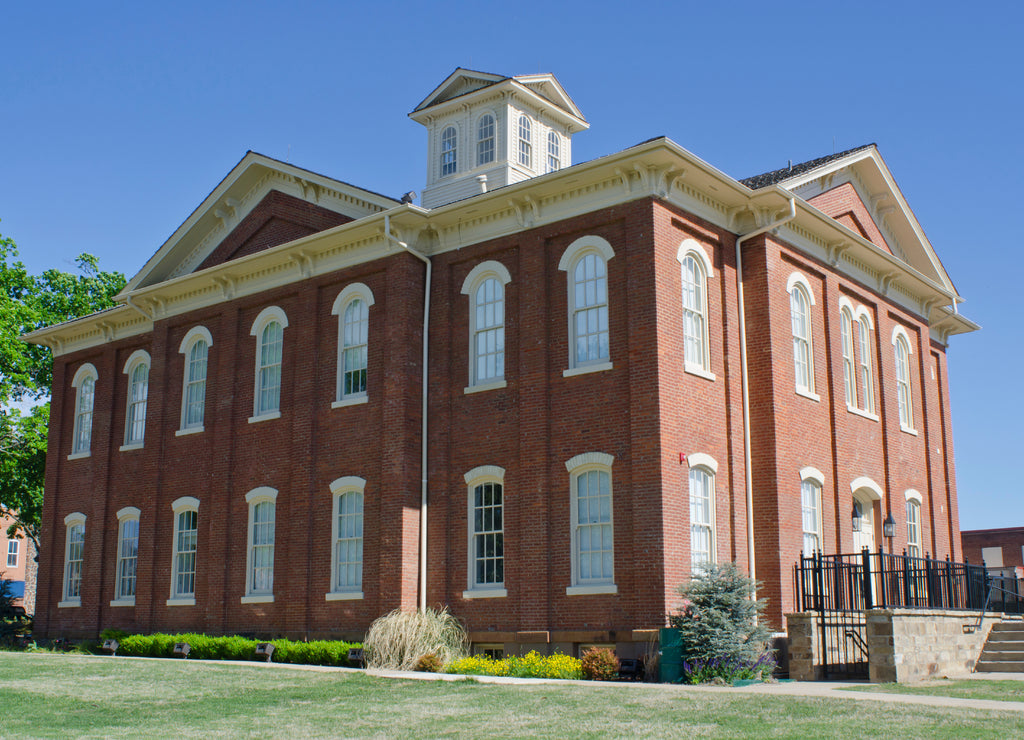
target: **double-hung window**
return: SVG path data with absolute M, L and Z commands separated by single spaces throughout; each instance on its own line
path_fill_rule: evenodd
M 875 414 L 874 378 L 872 358 L 874 325 L 869 310 L 863 305 L 854 306 L 847 296 L 841 296 L 840 301 L 841 337 L 847 409 L 862 416 L 878 420 Z
M 807 279 L 801 273 L 793 273 L 788 280 L 788 291 L 790 296 L 791 324 L 796 392 L 817 399 L 815 394 L 813 352 L 811 321 L 811 307 L 814 303 L 814 294 Z
M 71 385 L 76 389 L 75 416 L 71 459 L 89 456 L 91 451 L 91 437 L 95 391 L 95 386 L 98 375 L 95 367 L 90 363 L 85 363 L 76 372 Z
M 355 283 L 346 287 L 337 297 L 332 308 L 332 314 L 339 317 L 337 376 L 334 407 L 367 402 L 369 331 L 369 309 L 374 303 L 374 297 L 368 286 L 362 283 Z
M 327 600 L 346 600 L 363 598 L 362 586 L 363 580 L 363 547 L 365 478 L 352 476 L 336 479 L 330 486 L 333 500 L 332 511 L 332 534 L 331 587 L 326 596 Z
M 134 606 L 135 602 L 139 541 L 139 524 L 140 510 L 135 507 L 127 507 L 117 511 L 118 525 L 118 540 L 116 562 L 115 587 L 114 599 L 110 606 Z
M 606 453 L 591 452 L 578 455 L 565 463 L 570 475 L 572 543 L 572 585 L 567 588 L 567 595 L 618 593 L 614 578 L 613 506 L 611 469 L 614 458 Z
M 490 163 L 494 161 L 496 148 L 495 139 L 495 118 L 490 114 L 485 114 L 479 119 L 478 126 L 477 151 L 477 164 L 478 166 Z
M 906 493 L 906 513 L 908 533 L 907 540 L 907 556 L 921 558 L 922 547 L 921 524 L 921 499 L 920 494 L 912 490 Z
M 532 121 L 527 115 L 523 114 L 519 116 L 518 129 L 518 158 L 519 164 L 532 169 Z
M 199 500 L 193 497 L 182 497 L 172 502 L 172 510 L 174 518 L 172 566 L 170 596 L 167 606 L 195 605 L 198 544 L 198 516 Z
M 547 171 L 552 172 L 560 169 L 561 164 L 560 143 L 560 138 L 557 132 L 551 131 L 548 135 L 548 146 Z
M 470 471 L 464 476 L 468 489 L 468 586 L 463 598 L 506 597 L 504 571 L 504 469 L 496 466 L 481 466 Z
M 255 359 L 256 360 L 254 398 L 254 412 L 249 421 L 253 422 L 280 417 L 284 330 L 288 325 L 287 318 L 283 310 L 275 305 L 262 310 L 254 322 L 250 334 L 257 339 Z
M 717 472 L 717 461 L 708 455 L 701 453 L 694 453 L 687 457 L 689 468 L 688 480 L 689 484 L 690 518 L 691 574 L 700 573 L 708 564 L 716 563 L 715 510 L 715 479 Z
M 17 568 L 19 560 L 20 540 L 11 540 L 8 542 L 7 563 L 7 567 L 12 568 Z
M 802 550 L 804 557 L 811 557 L 817 552 L 822 552 L 822 533 L 821 492 L 824 482 L 824 475 L 815 468 L 807 467 L 801 470 L 801 503 L 803 538 Z
M 564 252 L 558 267 L 568 273 L 569 336 L 569 368 L 565 375 L 610 368 L 610 330 L 607 262 L 615 255 L 609 243 L 601 237 L 587 236 L 576 240 Z
M 205 402 L 208 367 L 208 354 L 213 339 L 206 327 L 198 326 L 190 330 L 183 339 L 178 349 L 184 358 L 182 405 L 181 420 L 179 433 L 203 432 L 205 417 Z
M 441 142 L 440 170 L 441 178 L 453 174 L 457 171 L 457 134 L 455 126 L 448 126 L 442 131 Z
M 707 293 L 708 280 L 713 274 L 712 263 L 703 247 L 693 239 L 686 239 L 677 250 L 677 258 L 681 267 L 681 297 L 683 328 L 683 355 L 685 371 L 710 379 L 715 377 L 711 371 L 709 325 Z
M 147 411 L 150 358 L 149 354 L 143 350 L 137 350 L 131 354 L 124 367 L 124 372 L 128 377 L 128 387 L 124 445 L 121 449 L 130 449 L 141 447 L 144 443 L 146 416 Z
M 510 272 L 499 262 L 486 261 L 473 268 L 464 281 L 461 292 L 470 297 L 469 320 L 469 386 L 465 391 L 482 390 L 504 385 L 505 371 L 505 287 L 511 280 Z
M 245 596 L 242 597 L 242 603 L 265 603 L 273 601 L 276 506 L 277 490 L 267 487 L 261 487 L 250 491 L 246 496 L 249 512 L 247 559 Z
M 81 589 L 83 573 L 86 515 L 76 512 L 66 516 L 64 520 L 66 529 L 62 599 L 57 607 L 76 607 L 81 605 Z
M 904 327 L 898 326 L 893 330 L 892 342 L 894 346 L 894 353 L 897 397 L 900 426 L 903 431 L 914 433 L 914 426 L 911 379 L 911 362 L 912 346 L 909 335 Z

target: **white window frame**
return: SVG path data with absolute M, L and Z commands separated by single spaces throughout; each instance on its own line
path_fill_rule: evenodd
M 795 387 L 796 393 L 819 402 L 821 397 L 815 392 L 815 375 L 812 318 L 812 306 L 816 305 L 814 293 L 807 278 L 799 272 L 793 272 L 787 282 L 787 291 L 790 296 L 791 325 L 793 344 Z M 804 315 L 803 320 L 805 328 L 803 334 L 798 330 L 798 311 L 802 308 L 798 305 L 802 300 Z M 804 377 L 800 377 L 801 354 L 805 355 Z
M 547 156 L 547 172 L 558 171 L 561 167 L 561 138 L 556 131 L 549 131 L 548 135 Z
M 909 489 L 905 492 L 907 527 L 907 555 L 913 557 L 921 557 L 923 550 L 922 522 L 923 497 L 919 492 L 913 489 Z
M 85 552 L 85 534 L 86 516 L 78 511 L 65 516 L 65 544 L 64 567 L 62 582 L 62 600 L 57 604 L 58 608 L 79 607 L 81 603 L 81 588 L 84 580 Z M 80 531 L 80 547 L 76 553 L 72 553 L 72 533 Z M 72 579 L 75 579 L 75 594 L 71 593 Z M 78 555 L 76 559 L 72 559 L 73 554 Z
M 901 431 L 914 435 L 917 434 L 914 424 L 911 359 L 913 352 L 913 344 L 907 331 L 902 325 L 896 325 L 893 330 L 891 339 L 894 350 L 894 360 L 897 394 L 898 412 Z
M 440 138 L 440 146 L 439 169 L 440 177 L 443 178 L 457 174 L 458 170 L 458 157 L 457 153 L 458 145 L 458 130 L 456 126 L 452 124 L 448 124 L 442 130 Z
M 365 535 L 365 493 L 366 479 L 356 476 L 346 476 L 334 480 L 330 485 L 332 501 L 331 560 L 330 589 L 325 595 L 325 601 L 348 600 L 360 600 L 365 597 L 362 589 L 365 561 L 364 539 Z M 339 545 L 342 540 L 358 540 L 360 556 L 359 565 L 359 585 L 339 586 Z M 341 501 L 344 496 L 359 496 L 360 508 L 358 515 L 358 536 L 342 538 L 342 533 L 339 526 L 341 514 Z
M 880 418 L 876 414 L 873 362 L 872 357 L 874 350 L 874 323 L 870 311 L 863 305 L 854 305 L 847 296 L 842 296 L 840 300 L 841 330 L 847 408 L 849 412 L 876 421 Z
M 520 165 L 532 170 L 532 143 L 533 123 L 530 117 L 526 113 L 521 113 L 517 121 L 517 129 L 518 155 L 517 160 Z
M 118 511 L 116 515 L 118 520 L 114 583 L 114 598 L 110 603 L 110 607 L 135 607 L 138 579 L 138 565 L 140 530 L 140 510 L 136 507 L 124 507 Z M 126 532 L 130 526 L 134 529 L 134 555 L 125 551 Z M 130 562 L 132 573 L 128 579 L 131 583 L 131 593 L 127 593 L 124 587 L 125 575 L 121 572 Z
M 271 306 L 264 309 L 259 313 L 252 326 L 250 335 L 256 338 L 255 357 L 253 416 L 248 419 L 249 423 L 253 423 L 280 418 L 281 394 L 284 384 L 284 331 L 288 326 L 288 321 L 285 313 L 279 306 Z M 264 337 L 264 331 L 271 322 L 276 322 L 280 324 L 282 333 L 281 350 L 281 355 L 279 359 L 279 378 L 277 404 L 275 408 L 261 408 L 261 371 L 264 367 L 261 362 Z M 265 367 L 273 367 L 272 362 Z
M 203 432 L 205 427 L 205 402 L 209 364 L 209 350 L 213 345 L 212 335 L 204 326 L 196 326 L 189 330 L 183 338 L 179 346 L 179 353 L 183 355 L 182 392 L 180 426 L 175 435 L 179 436 Z M 192 378 L 193 362 L 192 354 L 201 341 L 206 346 L 206 356 L 202 362 L 202 378 Z M 199 397 L 200 421 L 189 422 L 190 391 L 193 387 Z
M 613 455 L 597 452 L 590 452 L 578 455 L 565 462 L 570 478 L 571 542 L 571 585 L 566 588 L 566 595 L 578 595 L 618 594 L 614 576 L 614 482 L 612 476 Z M 583 526 L 608 526 L 611 531 L 612 574 L 597 578 L 581 579 L 580 574 L 580 552 L 581 544 L 580 533 Z M 598 472 L 607 475 L 608 481 L 609 511 L 608 520 L 590 524 L 580 524 L 578 514 L 578 479 L 591 472 Z
M 478 120 L 476 128 L 477 136 L 477 156 L 476 165 L 481 166 L 494 163 L 496 159 L 497 143 L 497 118 L 492 112 L 484 112 Z M 485 123 L 489 118 L 489 135 L 485 130 Z
M 703 569 L 703 563 L 713 564 L 717 563 L 716 486 L 718 463 L 713 457 L 705 453 L 693 453 L 687 456 L 688 472 L 688 494 L 690 518 L 690 562 L 691 576 Z M 694 521 L 694 492 L 695 474 L 706 476 L 707 480 L 707 505 L 708 517 L 706 521 L 698 522 Z M 708 533 L 709 547 L 706 560 L 698 562 L 693 558 L 695 554 L 693 532 L 697 527 L 706 529 Z
M 488 598 L 499 598 L 508 596 L 504 578 L 505 567 L 504 546 L 505 500 L 505 470 L 499 466 L 486 465 L 477 467 L 464 474 L 464 479 L 467 486 L 467 588 L 463 593 L 463 599 Z M 501 537 L 501 555 L 494 558 L 500 557 L 502 564 L 502 581 L 492 583 L 479 583 L 476 578 L 477 540 L 481 536 L 494 535 Z M 490 484 L 497 485 L 501 487 L 501 527 L 477 532 L 475 525 L 476 502 L 475 495 L 477 487 Z
M 562 372 L 564 377 L 611 369 L 613 365 L 611 358 L 611 300 L 608 262 L 615 256 L 615 252 L 607 240 L 595 235 L 588 235 L 580 238 L 571 243 L 561 257 L 558 268 L 567 273 L 568 346 L 568 369 Z M 604 320 L 608 328 L 608 356 L 582 362 L 578 362 L 576 356 L 576 316 L 578 312 L 597 309 L 600 323 L 600 308 L 604 308 Z M 575 300 L 575 274 L 577 266 L 581 261 L 592 254 L 598 259 L 604 262 L 605 302 L 577 307 Z
M 136 350 L 130 355 L 123 368 L 123 372 L 127 377 L 127 387 L 125 413 L 124 442 L 118 451 L 126 451 L 144 448 L 146 419 L 148 404 L 148 390 L 151 361 L 149 353 L 144 350 Z M 135 377 L 145 367 L 144 377 Z
M 680 265 L 681 306 L 684 338 L 683 356 L 685 372 L 711 380 L 715 379 L 715 374 L 711 370 L 708 298 L 708 288 L 710 281 L 714 276 L 712 261 L 702 245 L 692 239 L 686 239 L 679 246 L 676 257 Z M 688 289 L 688 264 L 692 264 L 694 277 L 692 290 Z M 692 356 L 698 352 L 700 356 L 696 358 Z
M 332 403 L 332 408 L 368 403 L 369 375 L 369 338 L 370 308 L 376 303 L 373 294 L 369 287 L 362 283 L 352 283 L 342 290 L 333 303 L 331 313 L 338 317 L 338 328 L 335 399 Z M 366 373 L 366 388 L 360 391 L 344 393 L 345 367 L 344 360 L 346 351 L 358 350 L 360 346 L 364 348 L 366 365 L 363 369 Z M 361 301 L 366 310 L 366 343 L 345 345 L 346 311 L 357 301 Z
M 187 496 L 178 498 L 171 504 L 173 516 L 173 535 L 171 551 L 172 555 L 170 590 L 170 595 L 166 603 L 167 606 L 192 606 L 196 605 L 195 591 L 198 572 L 198 554 L 199 524 L 198 515 L 200 503 L 199 499 Z M 193 550 L 184 550 L 180 548 L 181 526 L 181 516 L 187 513 L 193 513 L 196 519 L 195 546 Z M 184 554 L 192 554 L 192 583 L 193 587 L 190 592 L 178 590 L 178 579 L 181 574 L 180 565 L 180 557 Z
M 73 429 L 72 452 L 66 459 L 70 460 L 91 457 L 91 437 L 96 387 L 98 379 L 98 373 L 94 365 L 90 363 L 85 363 L 77 369 L 72 381 L 72 387 L 76 389 L 75 418 Z
M 801 514 L 803 538 L 801 548 L 804 557 L 813 557 L 815 549 L 823 552 L 822 503 L 822 493 L 825 478 L 822 472 L 816 468 L 808 466 L 800 469 L 801 489 Z M 816 540 L 817 547 L 808 552 L 808 541 L 810 537 Z M 809 528 L 808 515 L 808 508 L 814 520 Z
M 8 568 L 17 568 L 18 566 L 20 551 L 20 541 L 16 539 L 13 539 L 8 542 L 7 558 L 6 562 Z
M 505 372 L 505 309 L 507 292 L 505 288 L 511 281 L 511 273 L 501 262 L 490 260 L 476 265 L 464 279 L 461 289 L 461 293 L 468 296 L 469 302 L 469 364 L 468 373 L 469 383 L 463 392 L 472 393 L 506 387 Z M 500 348 L 495 354 L 501 354 L 501 372 L 491 377 L 481 377 L 478 372 L 478 335 L 482 332 L 497 332 Z M 488 280 L 495 280 L 501 290 L 501 302 L 500 319 L 490 326 L 480 327 L 478 323 L 478 292 Z
M 276 523 L 277 519 L 276 502 L 278 490 L 264 486 L 253 489 L 245 497 L 248 506 L 247 553 L 245 595 L 241 597 L 241 604 L 270 603 L 274 601 L 273 585 L 274 577 L 274 550 L 276 546 Z M 269 544 L 271 548 L 271 559 L 270 572 L 271 588 L 256 590 L 254 586 L 255 568 L 255 549 L 256 545 L 254 535 L 256 506 L 265 503 L 273 504 L 274 517 L 273 522 L 274 533 Z M 260 547 L 265 547 L 268 543 L 261 543 Z

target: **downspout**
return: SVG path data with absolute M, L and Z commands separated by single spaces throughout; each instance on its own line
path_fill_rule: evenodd
M 139 306 L 133 302 L 131 294 L 126 294 L 124 297 L 126 305 L 127 305 L 134 309 L 144 317 L 150 321 L 154 320 L 153 316 L 145 311 Z
M 735 245 L 736 273 L 740 342 L 743 426 L 744 460 L 747 525 L 748 574 L 751 579 L 756 579 L 754 533 L 752 467 L 749 386 L 745 321 L 745 308 L 743 284 L 743 266 L 741 248 L 743 242 L 776 228 L 795 218 L 796 214 L 795 197 L 789 196 L 789 212 L 781 218 L 765 226 L 737 238 Z
M 390 227 L 390 214 L 384 213 L 384 232 L 387 239 L 425 263 L 426 267 L 423 318 L 422 381 L 421 474 L 420 537 L 419 560 L 419 610 L 426 610 L 427 560 L 427 508 L 428 504 L 427 485 L 427 451 L 428 447 L 427 428 L 428 396 L 428 364 L 430 300 L 432 269 L 432 261 L 424 255 L 413 249 L 406 243 L 392 235 Z

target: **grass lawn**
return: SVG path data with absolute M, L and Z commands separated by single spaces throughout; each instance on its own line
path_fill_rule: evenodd
M 826 700 L 646 686 L 490 685 L 469 681 L 449 682 L 382 679 L 354 673 L 328 673 L 216 664 L 44 654 L 0 653 L 0 737 L 51 737 L 355 737 L 529 737 L 838 738 L 877 737 L 904 738 L 1004 738 L 1024 736 L 1024 715 L 845 700 Z
M 858 691 L 939 696 L 969 699 L 978 699 L 1002 701 L 1024 701 L 1024 682 L 1017 680 L 1002 680 L 980 679 L 950 680 L 934 680 L 911 684 L 877 684 L 852 687 L 844 690 Z

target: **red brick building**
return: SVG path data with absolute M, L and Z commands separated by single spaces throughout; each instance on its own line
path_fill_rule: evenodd
M 998 571 L 1002 575 L 1009 577 L 1014 576 L 1019 578 L 1024 577 L 1024 527 L 1001 528 L 961 531 L 963 555 L 970 563 L 977 565 L 984 563 L 990 572 Z
M 561 648 L 600 641 L 633 650 L 663 624 L 681 585 L 703 561 L 734 561 L 761 580 L 775 628 L 794 607 L 791 568 L 804 548 L 834 552 L 881 545 L 881 523 L 890 513 L 899 524 L 893 546 L 961 557 L 945 356 L 948 336 L 978 328 L 956 311 L 960 298 L 873 144 L 739 182 L 664 137 L 584 164 L 570 165 L 571 136 L 588 125 L 552 75 L 503 78 L 459 69 L 409 115 L 428 129 L 428 181 L 421 208 L 249 152 L 129 283 L 117 308 L 35 333 L 27 339 L 53 348 L 55 362 L 37 628 L 45 636 L 93 635 L 105 628 L 301 636 L 360 635 L 374 618 L 394 608 L 446 604 L 466 622 L 478 646 Z

